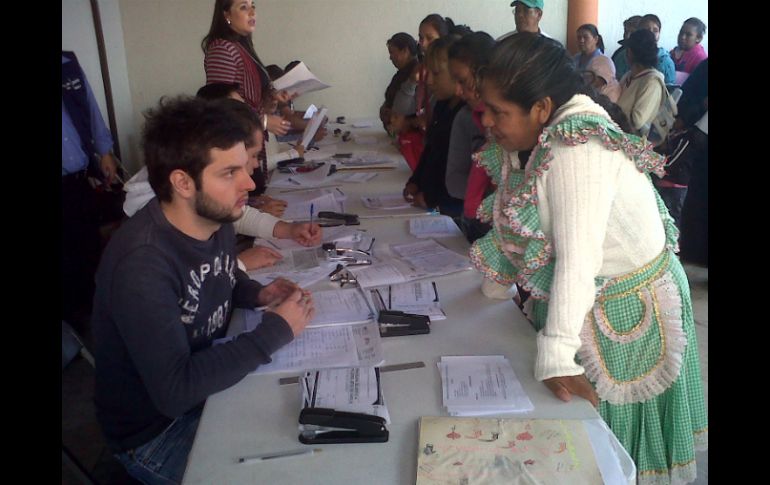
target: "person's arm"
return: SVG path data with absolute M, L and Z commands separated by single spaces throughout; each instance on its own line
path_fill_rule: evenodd
M 193 352 L 189 345 L 186 324 L 182 320 L 180 300 L 188 290 L 181 288 L 178 276 L 162 255 L 152 248 L 141 248 L 128 255 L 117 265 L 111 289 L 111 314 L 130 356 L 153 402 L 160 412 L 169 417 L 179 416 L 211 395 L 233 385 L 260 365 L 271 361 L 270 355 L 293 339 L 293 332 L 286 320 L 276 313 L 266 312 L 261 323 L 252 331 L 241 334 L 232 341 Z M 209 313 L 209 324 L 199 330 L 210 336 L 227 323 L 233 311 L 227 299 L 219 303 L 196 303 L 198 310 Z M 256 290 L 262 287 L 256 282 L 240 282 L 245 275 L 236 269 L 236 290 Z
M 111 133 L 105 123 L 94 95 L 87 78 L 83 74 L 83 80 L 87 95 L 91 132 L 94 143 L 94 147 L 100 157 L 99 163 L 99 167 L 101 171 L 105 176 L 108 183 L 114 183 L 118 165 L 111 152 L 113 145 L 113 141 Z
M 274 227 L 281 220 L 270 214 L 261 211 L 247 205 L 244 209 L 243 215 L 236 221 L 233 224 L 236 233 L 265 239 L 273 237 Z
M 228 42 L 219 42 L 215 41 L 209 47 L 205 55 L 204 66 L 206 77 L 206 84 L 219 83 L 242 83 L 241 78 L 241 74 L 244 68 L 242 59 L 240 57 L 235 46 Z
M 546 324 L 537 337 L 538 350 L 535 367 L 535 378 L 540 381 L 559 376 L 572 376 L 585 373 L 583 367 L 575 363 L 575 355 L 581 344 L 579 335 L 587 313 L 593 306 L 595 294 L 594 278 L 602 267 L 603 247 L 610 211 L 615 193 L 615 182 L 619 169 L 619 159 L 614 157 L 616 153 L 602 147 L 598 140 L 592 139 L 588 143 L 570 147 L 554 142 L 554 159 L 542 182 L 538 182 L 538 190 L 545 189 L 555 264 Z
M 468 108 L 463 108 L 457 115 L 452 124 L 446 164 L 445 183 L 449 195 L 458 199 L 464 199 L 469 180 L 471 168 L 472 144 L 473 137 L 477 131 Z

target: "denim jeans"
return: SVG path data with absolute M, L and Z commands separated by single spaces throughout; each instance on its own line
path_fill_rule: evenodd
M 168 485 L 181 483 L 200 418 L 202 406 L 198 406 L 182 416 L 174 420 L 162 433 L 150 441 L 136 448 L 114 455 L 122 463 L 130 475 L 143 483 L 150 485 Z

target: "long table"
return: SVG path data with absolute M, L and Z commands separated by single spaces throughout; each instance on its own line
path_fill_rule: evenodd
M 305 447 L 297 439 L 301 394 L 298 385 L 279 385 L 278 378 L 297 373 L 249 375 L 233 387 L 208 397 L 183 479 L 186 484 L 259 483 L 292 484 L 407 484 L 415 482 L 418 450 L 418 421 L 420 416 L 446 416 L 441 399 L 441 380 L 436 364 L 442 355 L 502 355 L 508 358 L 534 406 L 530 413 L 501 415 L 511 417 L 596 420 L 599 416 L 589 402 L 577 397 L 566 403 L 559 400 L 540 382 L 534 381 L 535 331 L 512 300 L 489 300 L 480 291 L 480 273 L 473 270 L 435 278 L 446 319 L 432 323 L 431 334 L 382 339 L 386 365 L 422 361 L 426 367 L 382 373 L 382 388 L 391 418 L 389 442 L 385 443 L 313 445 L 323 451 L 318 454 L 246 465 L 235 463 L 238 457 Z M 336 151 L 377 151 L 401 161 L 397 169 L 381 172 L 372 182 L 364 184 L 345 184 L 342 188 L 348 196 L 346 211 L 362 215 L 381 215 L 383 211 L 371 211 L 362 206 L 359 196 L 385 192 L 401 192 L 410 171 L 394 147 L 387 144 L 357 146 L 350 141 Z M 361 218 L 361 227 L 376 237 L 375 251 L 384 244 L 416 241 L 408 232 L 408 216 L 371 219 Z M 440 239 L 442 244 L 459 253 L 467 253 L 469 245 L 463 237 Z M 627 478 L 635 475 L 634 465 L 621 449 L 621 467 Z M 336 288 L 333 283 L 325 281 L 312 286 L 316 290 Z M 372 128 L 367 135 L 385 141 L 385 134 Z M 609 432 L 607 440 L 618 446 Z M 420 212 L 409 210 L 396 213 Z

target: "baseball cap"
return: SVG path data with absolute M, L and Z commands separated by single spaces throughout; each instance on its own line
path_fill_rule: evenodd
M 544 0 L 515 0 L 509 5 L 513 7 L 516 3 L 520 3 L 523 4 L 528 7 L 533 8 L 538 8 L 542 10 L 543 10 L 544 4 Z

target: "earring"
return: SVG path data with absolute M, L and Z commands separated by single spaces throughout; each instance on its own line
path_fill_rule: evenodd
M 230 19 L 226 19 L 228 25 L 231 25 L 231 21 Z

